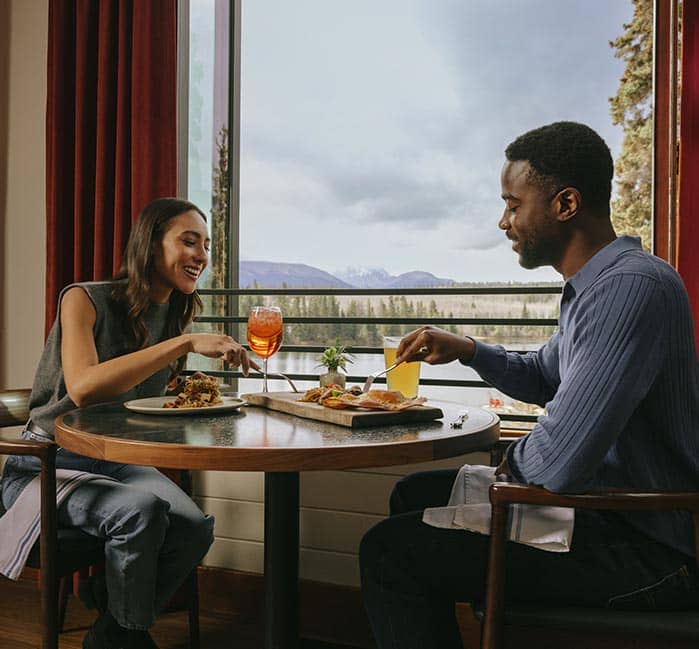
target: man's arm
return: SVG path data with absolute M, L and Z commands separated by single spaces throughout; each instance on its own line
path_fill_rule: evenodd
M 521 482 L 541 485 L 553 491 L 571 491 L 584 488 L 656 379 L 664 361 L 667 347 L 664 343 L 666 322 L 669 316 L 662 288 L 656 279 L 642 275 L 626 274 L 610 278 L 589 289 L 589 293 L 582 297 L 574 327 L 567 330 L 575 339 L 571 342 L 567 369 L 554 398 L 548 405 L 548 415 L 542 417 L 529 435 L 510 447 L 507 458 L 511 473 Z
M 433 365 L 444 364 L 457 360 L 462 364 L 472 366 L 482 378 L 510 396 L 532 403 L 543 405 L 553 397 L 559 382 L 558 373 L 558 345 L 556 335 L 538 351 L 523 355 L 507 351 L 501 346 L 490 345 L 431 326 L 426 326 L 409 333 L 401 340 L 397 352 L 396 361 L 423 361 Z
M 554 334 L 552 338 L 537 351 L 524 354 L 509 352 L 502 346 L 476 342 L 474 355 L 469 364 L 483 379 L 502 392 L 515 399 L 543 406 L 554 397 L 560 381 L 558 370 L 558 334 Z

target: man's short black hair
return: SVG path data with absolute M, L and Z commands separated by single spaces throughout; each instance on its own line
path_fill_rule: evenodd
M 583 198 L 583 205 L 608 216 L 613 172 L 613 161 L 609 148 L 602 138 L 592 129 L 586 125 L 574 122 L 556 122 L 530 131 L 518 137 L 506 148 L 505 155 L 509 161 L 527 160 L 534 171 L 529 177 L 529 181 L 546 188 L 553 193 L 567 186 L 577 188 Z

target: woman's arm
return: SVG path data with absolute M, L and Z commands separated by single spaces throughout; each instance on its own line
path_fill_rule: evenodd
M 241 366 L 245 376 L 251 364 L 244 349 L 232 337 L 213 334 L 184 334 L 134 352 L 100 363 L 94 340 L 93 328 L 96 320 L 96 312 L 93 304 L 83 289 L 76 287 L 67 291 L 62 298 L 60 312 L 62 334 L 61 351 L 63 372 L 68 395 L 79 408 L 110 399 L 125 392 L 140 383 L 184 354 L 194 352 L 213 358 L 220 358 L 234 366 Z

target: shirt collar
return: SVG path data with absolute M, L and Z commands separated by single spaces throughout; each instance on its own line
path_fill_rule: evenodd
M 642 249 L 641 240 L 639 237 L 625 235 L 617 238 L 600 250 L 588 260 L 578 272 L 568 279 L 564 287 L 570 286 L 576 295 L 581 294 L 600 274 L 605 269 L 620 255 L 628 251 Z

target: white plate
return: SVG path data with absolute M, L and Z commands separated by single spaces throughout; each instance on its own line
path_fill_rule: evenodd
M 222 397 L 222 403 L 211 406 L 199 408 L 164 408 L 162 404 L 175 399 L 171 396 L 163 396 L 157 397 L 145 398 L 127 401 L 123 404 L 126 408 L 134 412 L 145 414 L 166 415 L 207 414 L 225 412 L 235 410 L 246 404 L 242 399 L 230 397 Z

